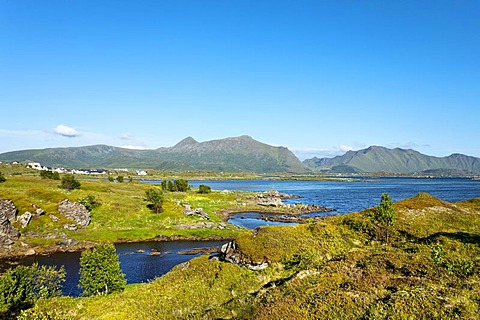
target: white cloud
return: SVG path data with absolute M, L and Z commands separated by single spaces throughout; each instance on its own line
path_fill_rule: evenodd
M 55 134 L 71 138 L 80 136 L 80 133 L 75 129 L 61 124 L 57 126 L 56 126 L 53 131 Z
M 339 148 L 340 151 L 345 152 L 349 151 L 354 150 L 354 148 L 350 146 L 343 145 L 342 144 Z
M 146 150 L 146 148 L 142 146 L 130 145 L 124 145 L 120 147 L 122 148 L 136 150 Z

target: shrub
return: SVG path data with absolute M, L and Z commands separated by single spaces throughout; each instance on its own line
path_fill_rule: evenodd
M 45 298 L 61 295 L 61 290 L 62 284 L 65 280 L 65 270 L 63 266 L 57 270 L 56 267 L 42 266 L 38 266 L 38 263 L 31 266 L 19 266 L 13 269 L 7 270 L 0 278 L 0 318 L 11 318 L 22 310 L 30 307 L 36 299 Z
M 164 196 L 162 191 L 157 188 L 151 188 L 145 191 L 145 201 L 151 202 L 150 203 L 149 208 L 153 210 L 156 213 L 161 213 L 163 210 L 163 206 Z
M 0 174 L 0 183 L 7 181 L 6 180 L 6 179 L 3 173 L 1 171 Z
M 79 189 L 81 185 L 79 181 L 75 179 L 74 175 L 70 174 L 67 174 L 62 177 L 62 178 L 60 187 L 67 190 Z
M 42 179 L 60 180 L 60 176 L 58 172 L 55 171 L 51 171 L 48 170 L 44 171 L 40 171 L 40 177 L 44 178 Z
M 211 187 L 207 185 L 202 185 L 204 184 L 200 185 L 199 184 L 199 189 L 198 193 L 203 194 L 207 194 L 211 192 Z
M 118 181 L 116 182 L 123 183 L 124 181 L 124 176 L 120 175 L 118 176 L 117 176 L 116 180 Z
M 86 197 L 79 200 L 78 202 L 82 204 L 86 207 L 87 210 L 91 212 L 94 209 L 100 206 L 101 204 L 100 202 L 96 201 L 95 196 L 91 195 L 87 195 Z
M 105 245 L 101 245 L 93 249 L 88 249 L 82 252 L 80 259 L 80 279 L 78 287 L 84 289 L 83 296 L 100 295 L 106 295 L 114 292 L 123 291 L 126 285 L 125 275 L 121 271 L 119 261 L 113 244 L 109 244 Z

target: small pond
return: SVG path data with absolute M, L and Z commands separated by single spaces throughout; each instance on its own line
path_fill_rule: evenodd
M 152 242 L 130 243 L 123 243 L 115 245 L 121 268 L 126 277 L 128 283 L 135 283 L 148 282 L 170 271 L 174 266 L 201 255 L 202 254 L 193 249 L 218 247 L 219 248 L 228 241 L 170 241 L 166 242 Z M 56 266 L 60 266 L 64 265 L 67 273 L 66 281 L 63 287 L 63 293 L 66 295 L 76 296 L 80 295 L 82 291 L 77 287 L 79 280 L 79 268 L 80 252 L 60 252 L 49 255 L 41 256 L 42 255 L 27 257 L 20 260 L 17 262 L 24 265 L 30 265 L 36 262 L 41 265 Z M 5 269 L 5 265 L 1 268 Z

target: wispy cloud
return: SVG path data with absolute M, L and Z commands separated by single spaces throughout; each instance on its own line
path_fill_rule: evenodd
M 331 158 L 336 156 L 341 155 L 348 151 L 355 150 L 352 146 L 341 145 L 340 146 L 336 146 L 329 148 L 317 148 L 295 149 L 291 150 L 300 160 L 304 160 L 310 158 L 316 157 L 321 158 Z
M 120 147 L 122 148 L 136 150 L 146 150 L 146 148 L 142 146 L 130 145 L 124 145 Z
M 79 137 L 80 135 L 80 134 L 76 129 L 60 124 L 61 125 L 57 125 L 53 130 L 54 134 L 70 138 Z
M 133 134 L 129 132 L 125 132 L 118 138 L 122 141 L 123 145 L 120 147 L 124 148 L 138 150 L 146 150 L 145 143 L 139 139 Z
M 345 152 L 349 151 L 354 150 L 354 148 L 350 146 L 343 145 L 342 144 L 339 148 L 340 151 Z

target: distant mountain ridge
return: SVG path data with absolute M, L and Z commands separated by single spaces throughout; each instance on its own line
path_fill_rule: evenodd
M 437 157 L 425 155 L 415 150 L 398 148 L 392 149 L 376 146 L 356 151 L 349 151 L 343 155 L 332 158 L 314 158 L 301 161 L 286 147 L 276 147 L 258 141 L 248 136 L 240 136 L 202 142 L 197 141 L 191 137 L 187 137 L 173 146 L 147 150 L 136 150 L 104 145 L 96 145 L 80 147 L 54 148 L 15 151 L 0 154 L 0 161 L 39 162 L 45 166 L 54 167 L 95 169 L 106 168 L 153 169 L 175 171 L 192 171 L 196 170 L 220 172 L 291 173 L 299 174 L 315 172 L 332 173 L 372 173 L 383 172 L 397 174 L 418 174 L 459 176 L 466 175 L 480 175 L 480 158 L 455 153 L 446 157 Z
M 331 158 L 313 158 L 302 161 L 308 167 L 317 171 L 325 171 L 343 173 L 367 173 L 384 172 L 402 174 L 408 174 L 421 173 L 435 175 L 455 175 L 480 174 L 480 158 L 459 154 L 455 154 L 445 157 L 437 157 L 425 155 L 415 150 L 397 148 L 393 149 L 377 146 L 372 146 L 368 148 L 356 151 L 348 151 L 344 155 Z
M 248 136 L 242 136 L 202 142 L 198 142 L 190 137 L 184 139 L 172 147 L 164 147 L 152 150 L 135 150 L 103 145 L 98 145 L 79 147 L 41 149 L 16 151 L 0 154 L 0 161 L 27 161 L 40 162 L 43 166 L 73 168 L 142 168 L 177 171 L 184 170 L 201 170 L 223 172 L 246 172 L 269 173 L 279 172 L 302 173 L 310 171 L 291 151 L 284 147 L 275 147 L 259 142 Z

